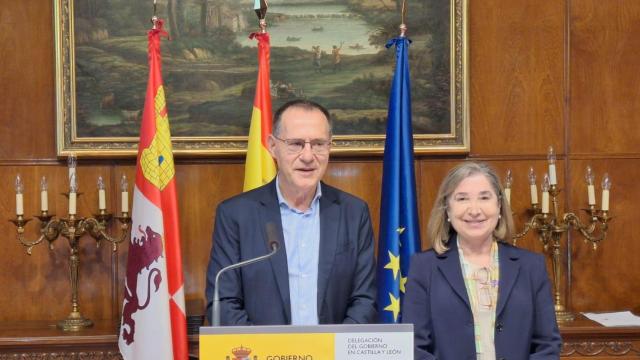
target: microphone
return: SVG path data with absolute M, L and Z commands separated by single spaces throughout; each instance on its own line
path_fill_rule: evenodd
M 220 312 L 219 285 L 220 276 L 225 272 L 229 270 L 235 269 L 258 262 L 268 259 L 276 253 L 279 248 L 279 245 L 276 228 L 274 223 L 268 222 L 266 226 L 268 245 L 271 251 L 267 254 L 257 257 L 239 262 L 225 267 L 218 271 L 215 278 L 213 301 L 212 308 L 212 326 L 220 326 Z

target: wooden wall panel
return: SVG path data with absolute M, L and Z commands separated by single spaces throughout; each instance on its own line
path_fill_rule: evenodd
M 328 184 L 353 194 L 365 200 L 368 204 L 371 215 L 371 219 L 374 230 L 375 237 L 377 238 L 379 230 L 380 201 L 382 182 L 382 166 L 381 162 L 356 162 L 335 160 L 329 166 L 325 175 L 324 181 Z
M 0 5 L 0 76 L 0 83 L 3 89 L 0 99 L 0 159 L 32 159 L 55 158 L 54 71 L 52 12 L 53 1 L 19 1 L 1 0 Z
M 563 66 L 565 5 L 563 1 L 518 0 L 514 1 L 491 0 L 487 1 L 469 1 L 469 52 L 471 135 L 471 154 L 475 156 L 533 154 L 544 154 L 548 145 L 552 145 L 557 149 L 563 149 L 564 141 L 563 108 Z
M 600 1 L 596 0 L 572 0 L 570 33 L 571 115 L 569 125 L 571 136 L 571 152 L 578 154 L 640 154 L 640 149 L 638 124 L 640 111 L 640 73 L 637 68 L 640 61 L 640 2 L 633 0 Z

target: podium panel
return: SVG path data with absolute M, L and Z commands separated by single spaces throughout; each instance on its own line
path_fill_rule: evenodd
M 413 359 L 413 324 L 350 324 L 348 325 L 285 326 L 250 326 L 200 327 L 200 359 L 207 360 L 408 360 Z

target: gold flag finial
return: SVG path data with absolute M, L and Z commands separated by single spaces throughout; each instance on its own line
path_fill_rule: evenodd
M 405 22 L 406 10 L 406 0 L 403 0 L 402 2 L 401 15 L 401 23 L 399 27 L 400 31 L 400 37 L 405 37 L 406 35 L 407 27 Z
M 254 3 L 254 12 L 255 10 L 257 17 L 258 15 L 260 31 L 262 33 L 266 33 L 266 19 L 265 19 L 267 11 L 268 5 L 266 0 L 255 0 Z

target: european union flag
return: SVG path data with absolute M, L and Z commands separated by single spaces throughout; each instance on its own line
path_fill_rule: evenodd
M 378 288 L 378 303 L 380 320 L 384 323 L 395 323 L 401 321 L 401 302 L 405 289 L 409 267 L 409 261 L 412 254 L 420 250 L 421 244 L 417 213 L 411 111 L 410 80 L 408 58 L 409 39 L 402 36 L 391 40 L 386 44 L 387 48 L 396 45 L 396 67 L 390 96 L 384 155 L 380 218 L 380 229 L 377 270 Z

